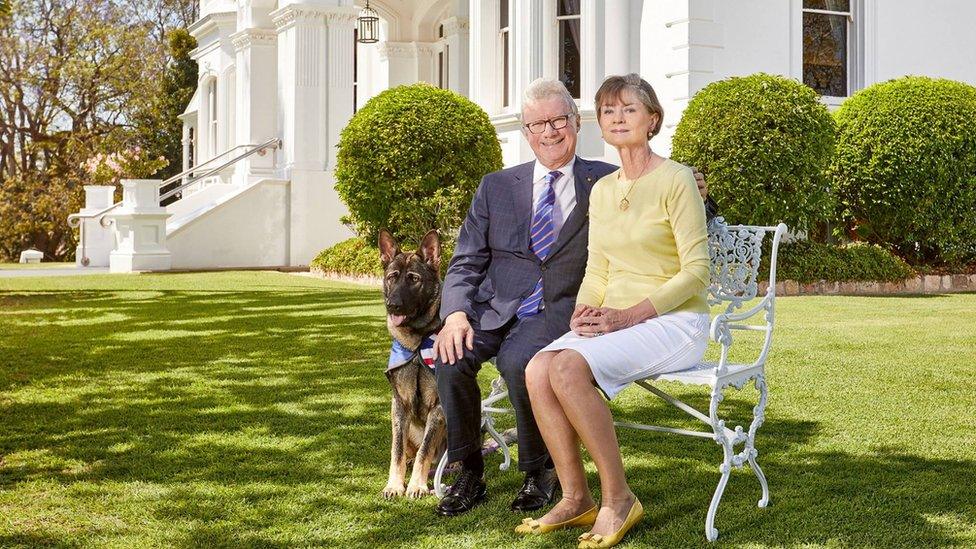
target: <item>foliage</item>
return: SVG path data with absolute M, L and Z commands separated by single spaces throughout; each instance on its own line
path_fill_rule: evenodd
M 114 185 L 119 183 L 121 179 L 138 177 L 138 174 L 153 174 L 168 164 L 164 156 L 153 157 L 137 145 L 133 148 L 109 154 L 100 153 L 86 161 L 83 165 L 84 170 L 88 177 L 89 183 L 97 185 Z
M 154 175 L 158 178 L 166 179 L 180 172 L 182 168 L 182 120 L 178 118 L 183 112 L 195 92 L 197 85 L 198 64 L 190 56 L 190 52 L 196 48 L 197 43 L 187 30 L 182 28 L 169 31 L 166 37 L 169 60 L 162 72 L 161 78 L 156 82 L 157 92 L 148 97 L 134 118 L 134 122 L 139 142 L 148 150 L 150 155 L 164 157 L 167 161 L 167 167 Z
M 378 247 L 360 237 L 354 237 L 324 250 L 311 262 L 311 267 L 317 267 L 328 273 L 354 277 L 363 276 L 372 276 L 381 277 L 383 273 L 380 261 L 380 253 Z M 453 243 L 446 241 L 442 241 L 441 260 L 441 275 L 445 275 L 448 264 L 453 254 Z
M 856 93 L 844 103 L 837 113 L 837 146 L 830 172 L 842 208 L 841 213 L 859 237 L 894 249 L 911 263 L 957 265 L 976 260 L 976 95 L 976 88 L 959 82 L 921 77 L 906 77 L 871 86 Z
M 421 83 L 388 89 L 372 99 L 356 113 L 341 135 L 336 169 L 337 191 L 351 212 L 346 221 L 354 226 L 359 235 L 371 241 L 381 228 L 387 228 L 401 241 L 414 246 L 430 228 L 438 228 L 442 235 L 455 235 L 482 176 L 502 167 L 501 150 L 493 127 L 484 111 L 471 101 L 452 92 Z
M 499 453 L 486 456 L 486 481 L 495 497 L 452 521 L 434 519 L 432 500 L 382 499 L 390 453 L 390 387 L 383 374 L 391 345 L 379 290 L 277 273 L 214 273 L 0 279 L 0 340 L 5 358 L 0 373 L 0 507 L 0 541 L 7 547 L 277 547 L 297 545 L 379 549 L 409 547 L 571 547 L 580 531 L 568 530 L 517 541 L 511 530 L 521 519 L 507 508 L 523 479 L 517 470 L 498 471 Z M 976 341 L 971 325 L 976 295 L 955 294 L 937 298 L 805 296 L 777 300 L 775 332 L 768 365 L 769 405 L 757 435 L 758 461 L 769 478 L 773 505 L 758 510 L 759 485 L 748 470 L 733 472 L 717 516 L 721 544 L 759 549 L 781 547 L 971 547 L 975 546 L 976 466 L 972 421 L 976 388 L 970 357 Z M 641 500 L 654 499 L 654 522 L 644 521 L 626 538 L 629 547 L 706 547 L 702 524 L 718 479 L 722 449 L 708 440 L 621 430 L 619 438 L 630 484 Z M 694 429 L 696 422 L 635 387 L 610 403 L 616 420 Z M 741 391 L 726 389 L 720 412 L 739 422 L 750 420 L 757 392 L 749 385 Z M 660 387 L 683 401 L 708 406 L 708 393 L 699 387 L 665 383 Z M 762 333 L 737 331 L 736 348 L 761 341 Z M 597 498 L 599 482 L 592 461 L 586 458 L 586 475 Z M 486 365 L 477 377 L 483 391 L 498 371 Z M 510 416 L 499 415 L 498 429 L 514 425 Z M 753 353 L 732 359 L 754 361 Z
M 805 240 L 781 244 L 777 261 L 777 279 L 808 283 L 824 280 L 831 282 L 856 281 L 898 281 L 916 275 L 915 271 L 904 261 L 880 246 L 859 242 L 846 245 L 834 245 Z M 769 254 L 766 250 L 761 268 L 763 276 L 768 276 Z
M 15 259 L 22 249 L 34 246 L 56 261 L 72 256 L 76 236 L 67 230 L 66 217 L 77 210 L 83 199 L 83 185 L 92 182 L 86 169 L 90 160 L 107 165 L 106 156 L 143 146 L 133 123 L 161 91 L 151 83 L 160 81 L 165 64 L 165 52 L 157 41 L 157 29 L 180 19 L 177 13 L 192 13 L 192 0 L 75 0 L 67 3 L 48 0 L 21 0 L 11 3 L 11 13 L 0 28 L 0 113 L 0 191 L 4 213 L 0 217 L 0 259 Z M 133 163 L 127 176 L 138 178 L 151 176 L 157 167 L 157 153 L 148 154 L 152 161 Z M 158 130 L 164 126 L 151 119 L 145 124 Z M 104 171 L 99 177 L 113 179 Z
M 823 171 L 832 152 L 834 127 L 832 117 L 811 88 L 787 78 L 758 73 L 750 76 L 731 78 L 710 84 L 696 94 L 689 103 L 677 127 L 672 143 L 672 156 L 677 161 L 698 167 L 707 177 L 711 194 L 721 206 L 723 216 L 731 223 L 766 225 L 784 222 L 793 230 L 808 230 L 827 218 L 832 203 Z

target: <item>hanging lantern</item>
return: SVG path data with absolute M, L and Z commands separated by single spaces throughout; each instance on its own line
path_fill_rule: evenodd
M 363 43 L 373 43 L 378 42 L 378 30 L 379 18 L 376 11 L 370 8 L 368 0 L 364 8 L 358 17 L 358 42 Z

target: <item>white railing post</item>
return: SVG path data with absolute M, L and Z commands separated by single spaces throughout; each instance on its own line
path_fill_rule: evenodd
M 123 192 L 123 200 L 120 206 L 107 215 L 114 228 L 116 247 L 110 254 L 110 272 L 119 273 L 166 270 L 171 269 L 171 256 L 166 246 L 166 220 L 171 214 L 166 213 L 166 209 L 159 206 L 159 191 L 161 180 L 122 180 Z
M 79 228 L 79 244 L 76 253 L 76 266 L 81 267 L 87 266 L 94 267 L 109 267 L 109 255 L 116 245 L 112 229 L 101 225 L 96 217 L 81 218 L 81 224 Z M 84 185 L 86 195 L 85 206 L 78 214 L 82 216 L 91 216 L 113 205 L 115 187 L 107 185 Z

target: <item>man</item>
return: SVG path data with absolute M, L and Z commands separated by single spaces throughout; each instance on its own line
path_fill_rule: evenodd
M 441 309 L 444 325 L 435 342 L 435 360 L 438 391 L 447 422 L 449 462 L 463 463 L 457 479 L 436 507 L 440 516 L 460 515 L 484 500 L 487 491 L 483 476 L 480 393 L 476 378 L 482 363 L 493 357 L 507 386 L 517 425 L 519 469 L 525 473 L 524 483 L 510 506 L 513 511 L 534 511 L 552 502 L 558 481 L 532 413 L 524 377 L 525 367 L 536 352 L 569 330 L 569 322 L 587 261 L 588 199 L 592 185 L 617 167 L 603 162 L 585 160 L 574 156 L 580 124 L 577 106 L 562 82 L 540 78 L 527 87 L 522 106 L 523 133 L 537 160 L 484 176 L 461 229 L 444 285 Z M 698 182 L 705 197 L 704 180 Z

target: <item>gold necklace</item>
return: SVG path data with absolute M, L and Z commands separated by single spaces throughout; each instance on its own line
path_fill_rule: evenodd
M 639 175 L 632 180 L 630 186 L 624 196 L 620 201 L 618 206 L 621 211 L 626 211 L 629 207 L 629 202 L 628 198 L 636 183 L 644 174 L 649 166 L 651 161 L 653 158 L 653 152 L 649 157 Z M 621 168 L 621 173 L 623 173 L 623 168 Z

